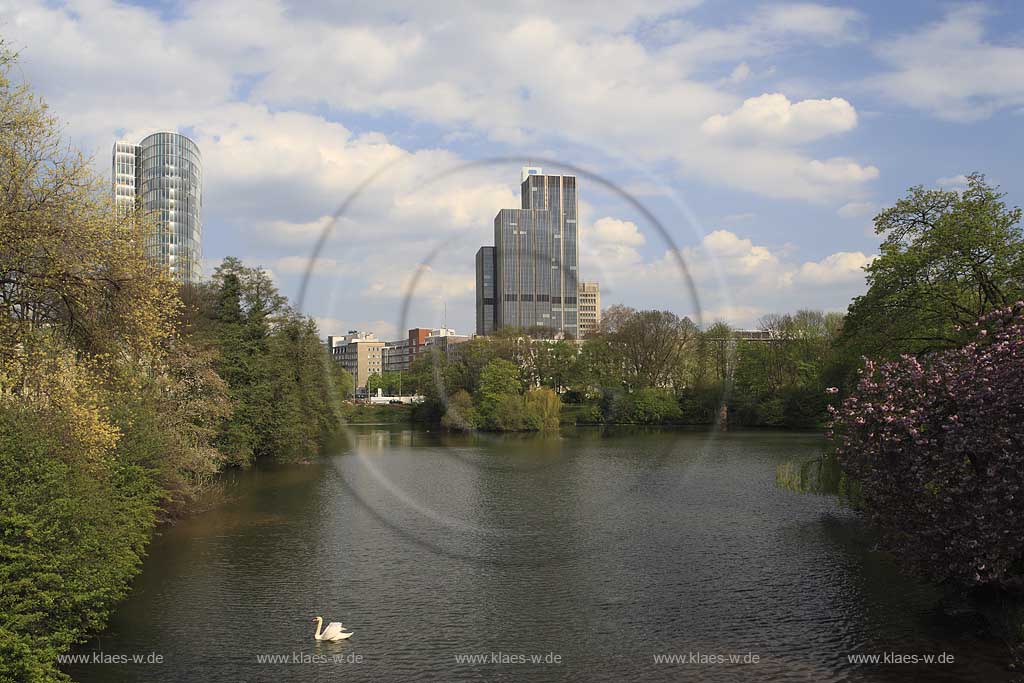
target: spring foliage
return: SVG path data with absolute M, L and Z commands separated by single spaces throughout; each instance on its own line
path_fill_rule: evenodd
M 229 259 L 213 283 L 182 292 L 163 271 L 147 263 L 141 247 L 152 224 L 147 216 L 116 217 L 108 184 L 93 174 L 86 159 L 62 143 L 57 122 L 25 86 L 8 81 L 10 58 L 0 47 L 0 513 L 0 681 L 36 682 L 67 679 L 56 667 L 56 656 L 102 627 L 138 569 L 153 527 L 159 520 L 183 513 L 212 476 L 227 465 L 249 463 L 255 456 L 294 461 L 318 452 L 336 421 L 339 406 L 333 381 L 337 376 L 311 322 L 292 312 L 264 274 Z

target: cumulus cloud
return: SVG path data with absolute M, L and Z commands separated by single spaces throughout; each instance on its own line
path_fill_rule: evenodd
M 740 138 L 756 142 L 765 141 L 806 142 L 830 135 L 849 131 L 857 125 L 857 115 L 853 106 L 844 99 L 836 97 L 829 99 L 805 100 L 793 103 L 782 93 L 771 93 L 748 99 L 736 110 L 726 115 L 717 114 L 706 119 L 701 128 L 703 132 L 711 136 Z
M 771 247 L 729 230 L 717 229 L 704 236 L 698 243 L 682 248 L 680 255 L 696 287 L 701 309 L 700 315 L 705 323 L 719 319 L 743 326 L 753 325 L 764 314 L 806 308 L 842 311 L 851 297 L 862 292 L 865 284 L 863 269 L 875 257 L 861 252 L 836 252 L 815 260 L 798 260 L 793 258 L 788 247 Z M 618 267 L 608 263 L 603 276 L 614 284 L 614 296 L 606 297 L 607 303 L 642 300 L 645 306 L 667 308 L 695 316 L 697 312 L 686 286 L 686 280 L 675 257 L 670 252 L 652 260 L 641 260 Z
M 940 118 L 953 121 L 968 122 L 986 118 L 1003 109 L 1019 107 L 1024 101 L 1024 47 L 1018 44 L 999 44 L 986 39 L 984 23 L 990 12 L 978 4 L 951 9 L 941 20 L 907 34 L 893 37 L 876 47 L 876 54 L 891 67 L 890 72 L 866 79 L 867 85 L 910 107 L 926 111 Z
M 478 134 L 497 142 L 532 146 L 558 141 L 596 145 L 609 154 L 639 159 L 641 163 L 674 162 L 683 172 L 756 193 L 775 195 L 782 184 L 790 188 L 787 196 L 818 199 L 856 190 L 866 177 L 848 173 L 808 175 L 803 169 L 830 163 L 786 149 L 791 161 L 776 168 L 760 162 L 738 176 L 727 169 L 736 150 L 720 135 L 702 135 L 700 126 L 766 137 L 780 145 L 790 145 L 851 129 L 857 114 L 843 98 L 791 103 L 782 95 L 775 115 L 750 110 L 769 103 L 741 103 L 721 85 L 692 75 L 708 62 L 732 64 L 734 83 L 750 75 L 746 58 L 775 53 L 793 41 L 832 41 L 848 33 L 857 16 L 855 12 L 805 3 L 776 6 L 722 29 L 685 24 L 665 34 L 666 45 L 652 49 L 633 28 L 649 22 L 670 25 L 661 15 L 683 16 L 687 6 L 663 2 L 629 3 L 616 9 L 539 8 L 532 0 L 461 11 L 426 12 L 411 4 L 400 12 L 370 5 L 347 5 L 344 11 L 317 2 L 288 10 L 273 1 L 243 7 L 237 0 L 189 4 L 180 18 L 162 19 L 156 12 L 97 1 L 78 11 L 31 2 L 0 10 L 17 44 L 29 46 L 24 58 L 63 111 L 75 111 L 74 128 L 106 151 L 113 127 L 126 130 L 130 138 L 152 127 L 188 129 L 201 123 L 209 141 L 225 136 L 231 147 L 243 148 L 252 126 L 281 125 L 280 135 L 264 129 L 252 137 L 261 146 L 275 136 L 282 143 L 264 155 L 282 154 L 281 171 L 311 174 L 312 186 L 322 188 L 343 170 L 329 158 L 319 158 L 300 137 L 295 155 L 284 141 L 305 126 L 310 140 L 326 134 L 369 153 L 369 144 L 334 122 L 289 117 L 295 108 L 327 107 L 335 112 L 390 113 Z M 524 55 L 544 55 L 544 69 L 523 69 Z M 729 125 L 715 126 L 716 116 L 725 117 Z M 365 168 L 358 161 L 351 165 L 355 174 Z M 141 82 L 125 83 L 126 72 Z M 109 95 L 124 92 L 122 102 Z
M 645 244 L 646 239 L 633 222 L 610 217 L 604 217 L 594 222 L 589 229 L 584 228 L 581 234 L 581 240 L 592 243 L 611 243 L 632 246 L 639 246 Z
M 821 285 L 829 285 L 841 283 L 863 282 L 864 276 L 863 268 L 871 263 L 875 257 L 866 255 L 861 252 L 836 252 L 819 261 L 803 263 L 794 275 L 793 280 L 795 284 Z

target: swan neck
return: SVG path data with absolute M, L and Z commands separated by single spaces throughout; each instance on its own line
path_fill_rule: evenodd
M 322 640 L 321 631 L 322 624 L 323 622 L 322 617 L 316 617 L 317 625 L 315 636 L 315 640 Z

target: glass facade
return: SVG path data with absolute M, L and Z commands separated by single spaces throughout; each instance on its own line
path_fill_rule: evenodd
M 495 247 L 489 246 L 483 246 L 478 251 L 476 257 L 476 334 L 481 335 L 489 335 L 495 331 Z
M 576 180 L 575 176 L 545 175 L 539 172 L 525 174 L 521 187 L 521 202 L 523 210 L 545 211 L 549 213 L 548 241 L 544 248 L 537 250 L 535 257 L 538 263 L 548 263 L 550 272 L 546 282 L 539 282 L 537 287 L 543 287 L 550 300 L 550 321 L 547 325 L 574 337 L 578 337 L 578 313 L 577 292 L 579 251 L 577 227 L 578 207 Z
M 553 213 L 546 210 L 522 209 L 502 209 L 495 218 L 495 269 L 496 327 L 512 327 L 525 328 L 537 326 L 560 329 L 552 315 L 553 305 L 552 251 Z
M 177 281 L 184 283 L 197 282 L 201 278 L 202 200 L 202 183 L 201 156 L 197 145 L 190 139 L 177 133 L 161 132 L 146 137 L 137 145 L 121 142 L 114 143 L 113 177 L 116 203 L 120 212 L 131 207 L 155 218 L 156 230 L 146 238 L 145 251 L 150 259 L 165 266 Z
M 576 176 L 545 175 L 539 167 L 523 167 L 521 179 L 521 209 L 501 209 L 494 219 L 494 247 L 483 246 L 477 253 L 477 334 L 486 334 L 503 327 L 526 328 L 540 326 L 579 338 L 578 278 L 579 252 L 577 224 L 578 216 Z M 489 322 L 488 300 L 493 296 L 493 323 Z M 493 284 L 487 279 L 489 263 L 493 263 Z

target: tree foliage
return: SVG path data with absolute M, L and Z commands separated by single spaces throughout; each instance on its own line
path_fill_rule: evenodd
M 966 340 L 962 331 L 983 315 L 1010 304 L 1024 296 L 1024 239 L 1021 232 L 1021 209 L 1007 207 L 999 190 L 987 183 L 983 175 L 972 174 L 963 192 L 911 188 L 907 196 L 875 217 L 875 232 L 884 236 L 880 255 L 866 268 L 869 290 L 850 304 L 843 341 L 862 356 L 892 358 L 902 353 L 920 353 L 958 346 Z

